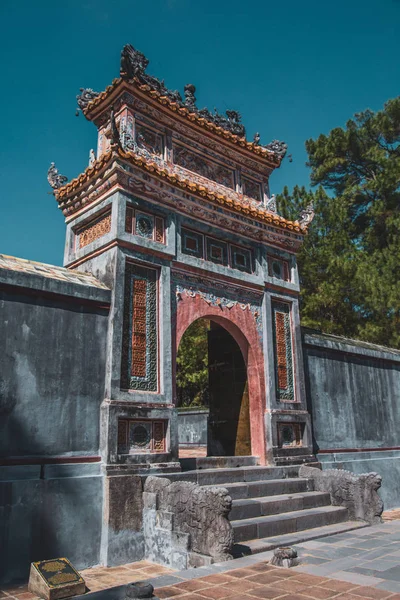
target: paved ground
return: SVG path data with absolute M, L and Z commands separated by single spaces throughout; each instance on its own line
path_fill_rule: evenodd
M 303 565 L 296 567 L 296 571 L 335 579 L 361 585 L 373 586 L 377 589 L 386 590 L 400 593 L 400 520 L 391 520 L 382 525 L 362 529 L 307 542 L 296 546 Z
M 383 599 L 400 600 L 400 510 L 384 513 L 385 524 L 307 542 L 296 546 L 301 563 L 298 567 L 287 569 L 271 567 L 268 562 L 272 556 L 272 551 L 206 567 L 178 572 L 144 561 L 113 568 L 99 567 L 82 571 L 89 592 L 109 591 L 110 600 L 118 600 L 119 595 L 111 589 L 137 580 L 149 580 L 154 586 L 156 595 L 163 600 L 171 598 L 175 600 L 260 600 L 276 599 L 283 600 L 329 599 L 342 600 Z M 10 586 L 0 590 L 0 597 L 4 600 L 37 600 L 36 596 L 30 594 L 25 585 Z
M 136 581 L 156 578 L 173 572 L 172 570 L 162 566 L 145 561 L 141 561 L 122 566 L 109 568 L 105 567 L 97 567 L 84 570 L 80 572 L 86 583 L 89 592 L 95 592 Z M 28 585 L 25 583 L 19 585 L 3 586 L 0 592 L 0 600 L 31 600 L 39 598 L 28 592 Z
M 189 458 L 206 457 L 207 455 L 207 447 L 205 446 L 193 446 L 189 447 L 179 447 L 179 458 Z

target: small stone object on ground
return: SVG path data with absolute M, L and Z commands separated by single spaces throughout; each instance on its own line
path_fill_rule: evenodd
M 297 552 L 294 548 L 290 547 L 281 547 L 274 550 L 274 555 L 272 559 L 270 564 L 274 566 L 284 567 L 288 568 L 296 566 L 300 563 L 297 558 Z
M 58 558 L 49 560 L 35 562 L 31 563 L 30 575 L 28 586 L 28 590 L 32 593 L 46 600 L 57 600 L 72 596 L 84 594 L 86 590 L 85 582 L 79 573 L 66 558 Z
M 144 599 L 153 598 L 153 600 L 157 598 L 153 597 L 154 587 L 149 583 L 141 581 L 137 582 L 126 585 L 126 598 L 134 600 L 135 599 Z

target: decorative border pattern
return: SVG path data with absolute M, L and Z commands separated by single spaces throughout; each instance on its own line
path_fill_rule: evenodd
M 251 251 L 247 249 L 232 245 L 230 246 L 231 252 L 231 264 L 233 268 L 249 273 L 253 273 L 252 262 L 252 258 Z
M 243 194 L 260 202 L 262 201 L 262 193 L 261 182 L 256 181 L 243 176 L 242 177 L 242 188 Z
M 204 159 L 202 155 L 192 152 L 183 146 L 173 145 L 173 151 L 174 163 L 188 170 L 196 173 L 223 186 L 233 189 L 235 188 L 234 172 L 230 169 L 217 163 Z
M 252 251 L 241 247 L 206 236 L 199 232 L 181 227 L 181 237 L 182 241 L 181 248 L 182 253 L 202 259 L 204 258 L 204 237 L 206 248 L 206 259 L 214 263 L 240 270 L 251 274 L 253 270 Z
M 162 420 L 155 421 L 149 420 L 127 419 L 118 419 L 118 427 L 117 454 L 165 453 L 166 449 L 166 421 Z
M 290 276 L 289 261 L 273 256 L 268 256 L 268 271 L 270 276 L 284 281 L 290 281 Z
M 136 211 L 135 217 L 136 215 L 135 230 L 136 234 L 147 239 L 154 239 L 154 220 L 153 216 L 149 215 Z
M 161 155 L 163 154 L 163 137 L 159 134 L 155 132 L 151 129 L 140 124 L 136 123 L 136 142 L 138 146 L 154 154 Z
M 123 334 L 121 372 L 121 388 L 142 391 L 157 391 L 158 385 L 158 353 L 157 326 L 158 322 L 157 307 L 157 270 L 126 262 L 124 305 Z
M 175 301 L 172 305 L 175 310 L 178 302 L 185 296 L 192 298 L 199 296 L 209 305 L 229 310 L 238 305 L 243 311 L 247 310 L 251 312 L 255 320 L 258 333 L 262 340 L 262 329 L 261 306 L 263 298 L 263 294 L 258 294 L 255 292 L 225 283 L 214 281 L 210 281 L 209 279 L 185 274 L 180 272 L 171 272 L 171 290 L 175 297 Z
M 158 216 L 137 210 L 130 206 L 126 206 L 125 227 L 125 232 L 131 234 L 137 235 L 145 238 L 165 245 L 165 226 L 163 217 Z
M 187 254 L 201 259 L 204 258 L 204 236 L 194 231 L 181 227 L 181 249 L 184 254 Z
M 278 401 L 295 402 L 292 347 L 291 322 L 291 308 L 290 304 L 273 300 L 272 305 L 273 330 L 274 334 L 275 369 L 276 381 L 276 393 Z
M 228 247 L 227 243 L 216 240 L 212 238 L 206 237 L 206 248 L 207 260 L 219 265 L 228 266 Z
M 287 447 L 302 446 L 302 424 L 298 423 L 294 423 L 278 422 L 278 443 L 279 447 Z
M 76 235 L 78 239 L 78 245 L 80 250 L 111 231 L 111 211 L 109 211 L 101 216 L 96 218 L 77 230 Z
M 155 220 L 154 237 L 154 241 L 158 242 L 159 243 L 165 244 L 165 230 L 164 219 L 161 217 L 157 217 L 156 215 Z

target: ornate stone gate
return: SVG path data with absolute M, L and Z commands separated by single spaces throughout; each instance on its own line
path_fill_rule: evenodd
M 262 146 L 258 133 L 248 142 L 239 113 L 227 110 L 225 115 L 197 108 L 194 85 L 185 85 L 183 97 L 146 72 L 148 60 L 131 46 L 123 47 L 120 76 L 101 94 L 85 88 L 78 97 L 79 110 L 98 127 L 97 153 L 90 151 L 89 165 L 81 175 L 68 183 L 52 163 L 47 176 L 67 223 L 65 267 L 91 272 L 113 290 L 109 324 L 105 394 L 101 409 L 101 456 L 106 476 L 179 471 L 175 387 L 175 361 L 177 345 L 189 324 L 202 316 L 221 324 L 239 344 L 247 367 L 250 412 L 251 452 L 266 464 L 300 463 L 312 459 L 311 421 L 306 407 L 298 305 L 299 288 L 296 255 L 313 215 L 312 206 L 302 212 L 297 221 L 287 221 L 277 213 L 275 199 L 269 192 L 269 177 L 285 156 L 286 143 L 275 141 Z M 106 484 L 106 497 L 114 486 Z

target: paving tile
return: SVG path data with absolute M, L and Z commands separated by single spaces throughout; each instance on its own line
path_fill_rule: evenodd
M 306 600 L 307 598 L 307 596 L 298 594 L 294 594 L 290 593 L 292 594 L 286 594 L 282 596 L 279 596 L 279 600 Z
M 188 594 L 181 598 L 184 598 L 186 600 L 204 600 L 204 597 L 199 595 L 195 593 L 193 594 Z
M 348 572 L 361 574 L 366 576 L 375 577 L 379 576 L 379 571 L 375 571 L 375 570 L 363 567 L 354 567 L 347 570 Z
M 229 598 L 231 596 L 235 595 L 235 592 L 221 585 L 217 585 L 219 586 L 214 586 L 209 588 L 203 589 L 198 592 L 198 594 L 206 598 L 214 600 L 221 600 L 225 598 Z
M 150 578 L 145 581 L 151 582 L 154 587 L 164 587 L 168 586 L 173 585 L 176 583 L 180 583 L 184 580 L 174 575 L 163 575 L 163 576 L 153 579 L 155 578 Z
M 207 589 L 205 588 L 211 587 L 212 584 L 206 582 L 200 579 L 196 579 L 198 580 L 191 580 L 176 584 L 174 587 L 182 590 L 186 592 L 195 592 L 202 589 Z
M 400 586 L 399 582 L 397 582 L 389 580 L 384 580 L 384 581 L 376 586 L 377 589 L 382 589 L 393 592 L 396 592 L 400 594 Z
M 296 575 L 296 571 L 292 568 L 288 569 L 289 568 L 279 567 L 272 567 L 270 568 L 274 570 L 275 575 L 283 578 L 293 577 Z
M 380 590 L 373 587 L 368 586 L 364 586 L 354 589 L 352 592 L 353 595 L 363 598 L 368 599 L 378 600 L 382 600 L 391 596 L 391 593 L 385 590 Z
M 232 577 L 239 578 L 246 578 L 252 576 L 254 576 L 260 570 L 254 570 L 250 568 L 248 569 L 236 569 L 232 571 L 229 571 L 229 575 Z M 261 571 L 263 572 L 268 570 L 268 567 L 265 566 Z
M 302 556 L 301 559 L 301 564 L 320 565 L 324 565 L 322 564 L 326 563 L 330 561 L 328 559 L 324 559 L 312 556 Z
M 345 572 L 347 571 L 339 571 L 331 574 L 330 573 L 330 577 L 335 578 L 353 583 L 355 585 L 363 586 L 368 586 L 375 585 L 382 582 L 382 579 L 363 575 L 355 573 Z
M 393 567 L 388 569 L 384 571 L 379 571 L 379 577 L 383 579 L 388 579 L 394 581 L 400 582 L 400 565 L 395 566 L 397 567 Z
M 286 593 L 281 590 L 277 590 L 264 586 L 256 590 L 252 590 L 247 594 L 248 598 L 252 598 L 252 600 L 258 599 L 267 600 L 272 600 L 276 598 L 281 598 Z M 231 597 L 229 600 L 233 600 Z
M 334 597 L 334 600 L 359 600 L 361 596 L 357 596 L 351 593 L 346 593 L 348 592 L 344 593 Z
M 246 579 L 246 581 L 253 583 L 253 582 L 264 585 L 268 585 L 273 583 L 277 581 L 280 581 L 284 578 L 277 576 L 273 570 L 272 572 L 261 574 L 255 575 Z
M 175 586 L 167 586 L 169 587 L 164 587 L 156 588 L 154 593 L 158 597 L 162 599 L 178 596 L 182 595 L 186 593 L 185 591 L 174 587 Z
M 254 600 L 254 598 L 245 594 L 246 593 L 241 593 L 233 596 L 229 596 L 229 600 Z M 203 600 L 205 600 L 204 597 Z M 186 600 L 186 598 L 184 599 Z
M 390 569 L 396 569 L 396 568 L 400 571 L 400 560 L 392 560 L 382 557 L 382 558 L 370 561 L 366 561 L 360 564 L 361 567 L 372 569 L 380 572 L 384 572 Z
M 317 576 L 308 574 L 304 574 L 300 573 L 301 574 L 296 574 L 293 580 L 303 584 L 306 584 L 312 586 L 322 585 L 322 584 L 327 582 L 329 580 L 325 577 Z
M 329 579 L 326 583 L 321 584 L 320 587 L 322 587 L 338 592 L 336 593 L 343 592 L 341 593 L 348 592 L 356 587 L 356 585 L 352 583 L 348 582 L 341 581 L 333 579 Z
M 233 591 L 237 594 L 242 593 L 246 593 L 253 589 L 259 588 L 262 586 L 255 582 L 251 582 L 247 579 L 243 580 L 238 580 L 237 580 L 224 584 L 223 586 Z
M 251 566 L 248 568 L 254 575 L 254 572 L 265 572 L 269 570 L 275 569 L 276 568 L 268 564 L 268 562 L 263 562 Z
M 327 600 L 337 596 L 337 592 L 326 588 L 319 587 L 318 585 L 314 587 L 309 587 L 304 593 L 304 597 L 311 598 L 318 600 Z
M 233 581 L 232 577 L 228 575 L 222 574 L 216 574 L 212 575 L 209 575 L 200 579 L 203 581 L 210 584 L 219 585 Z
M 283 579 L 280 581 L 274 582 L 270 587 L 274 589 L 281 589 L 287 592 L 295 592 L 293 593 L 305 591 L 309 586 L 305 585 L 306 584 L 299 583 L 291 579 Z

